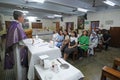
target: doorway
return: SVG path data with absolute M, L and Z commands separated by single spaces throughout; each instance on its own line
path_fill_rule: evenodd
M 99 21 L 91 21 L 91 31 L 97 31 L 99 28 Z

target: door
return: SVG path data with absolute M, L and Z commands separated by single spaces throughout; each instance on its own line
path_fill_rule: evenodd
M 99 21 L 91 21 L 91 31 L 97 31 L 99 28 Z
M 120 49 L 120 36 L 119 38 L 120 32 L 120 27 L 111 27 L 110 29 L 110 33 L 111 37 L 110 44 L 112 47 L 119 47 Z
M 12 21 L 5 21 L 6 31 L 8 30 L 9 26 L 10 26 Z
M 60 28 L 60 23 L 59 22 L 55 22 L 56 24 L 56 31 L 58 32 Z
M 72 30 L 74 30 L 74 22 L 66 22 L 66 29 L 68 32 Z

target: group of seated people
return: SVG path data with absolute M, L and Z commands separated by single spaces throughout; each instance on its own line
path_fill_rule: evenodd
M 59 32 L 55 31 L 53 35 L 53 41 L 54 41 L 56 46 L 61 49 L 62 55 L 64 59 L 64 60 L 68 60 L 67 59 L 69 55 L 75 53 L 73 52 L 78 51 L 79 59 L 83 57 L 85 52 L 87 52 L 88 55 L 94 55 L 94 48 L 98 46 L 98 44 L 101 45 L 102 43 L 103 38 L 102 40 L 103 35 L 99 32 L 98 31 L 98 35 L 95 31 L 93 31 L 89 34 L 87 30 L 83 30 L 82 33 L 82 35 L 78 36 L 77 37 L 77 32 L 75 31 L 71 31 L 71 33 L 68 33 L 67 30 L 62 31 L 61 29 Z

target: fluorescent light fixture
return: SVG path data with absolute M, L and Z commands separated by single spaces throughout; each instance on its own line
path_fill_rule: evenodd
M 30 12 L 29 11 L 17 10 L 14 11 L 19 11 L 26 14 Z
M 54 17 L 62 17 L 62 15 L 54 14 Z
M 87 12 L 89 10 L 81 8 L 77 8 L 77 10 L 83 12 Z
M 115 6 L 116 4 L 113 2 L 109 0 L 104 1 L 102 2 L 104 3 L 111 6 Z
M 44 0 L 31 0 L 31 1 L 40 3 L 44 3 L 46 1 Z
M 56 18 L 53 16 L 46 16 L 49 18 Z
M 26 14 L 28 14 L 30 12 L 28 11 L 20 11 Z
M 14 11 L 19 11 L 23 13 L 23 15 L 25 15 L 29 13 L 29 11 L 17 10 Z
M 26 18 L 30 21 L 36 21 L 37 17 L 31 16 L 30 16 Z
M 30 12 L 26 11 L 20 11 L 23 12 L 24 15 L 28 14 Z

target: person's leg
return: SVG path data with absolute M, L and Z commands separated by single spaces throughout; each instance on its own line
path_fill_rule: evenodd
M 83 57 L 84 51 L 84 50 L 79 47 L 78 50 L 79 54 L 79 58 L 82 57 Z
M 105 43 L 105 50 L 109 50 L 108 49 L 109 44 L 107 43 Z
M 68 45 L 66 44 L 61 47 L 62 57 L 64 56 L 64 52 L 67 47 L 68 49 Z
M 67 60 L 68 56 L 68 54 L 66 53 L 64 53 L 64 60 Z
M 91 56 L 92 55 L 94 55 L 94 49 L 93 51 L 94 45 L 90 45 L 88 50 L 88 54 Z

